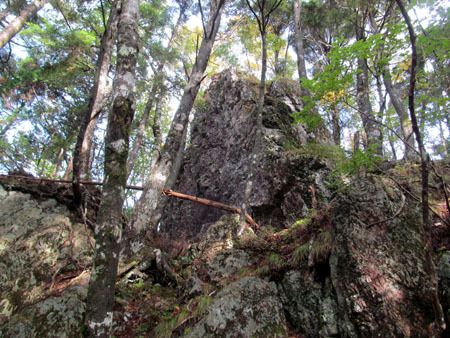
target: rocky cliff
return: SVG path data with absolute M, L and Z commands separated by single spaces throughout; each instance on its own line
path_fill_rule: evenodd
M 264 121 L 264 144 L 262 158 L 250 204 L 253 215 L 262 228 L 255 233 L 249 228 L 238 236 L 239 216 L 187 201 L 171 200 L 161 223 L 161 232 L 130 262 L 121 262 L 117 286 L 113 333 L 117 337 L 428 337 L 434 316 L 430 295 L 432 281 L 425 267 L 423 233 L 418 202 L 412 198 L 416 188 L 409 183 L 413 170 L 402 168 L 391 171 L 389 177 L 368 172 L 343 178 L 331 175 L 334 162 L 327 151 L 329 137 L 323 126 L 292 125 L 291 114 L 300 109 L 300 90 L 294 82 L 278 80 L 270 85 L 267 92 Z M 91 257 L 92 239 L 89 228 L 66 207 L 59 194 L 48 194 L 42 185 L 27 191 L 18 183 L 0 191 L 0 337 L 80 337 Z M 199 101 L 181 174 L 174 190 L 238 207 L 249 167 L 254 131 L 253 111 L 255 106 L 257 83 L 237 73 L 225 72 L 215 76 L 204 98 Z M 435 228 L 440 240 L 436 246 L 441 300 L 448 317 L 450 310 L 450 259 L 446 221 L 447 214 L 443 213 Z
M 210 87 L 203 98 L 199 100 L 192 126 L 190 143 L 185 155 L 180 175 L 174 190 L 234 206 L 240 206 L 243 196 L 247 177 L 249 173 L 256 125 L 255 114 L 258 84 L 254 80 L 245 78 L 243 74 L 227 71 L 214 76 Z M 297 82 L 286 80 L 277 80 L 270 85 L 265 100 L 263 119 L 263 144 L 260 164 L 255 172 L 254 187 L 249 203 L 252 215 L 258 223 L 281 229 L 304 215 L 311 204 L 310 186 L 316 187 L 318 193 L 329 194 L 324 188 L 330 168 L 316 156 L 307 157 L 286 153 L 290 150 L 298 148 L 309 142 L 329 142 L 329 134 L 322 125 L 314 128 L 308 128 L 303 125 L 293 125 L 292 114 L 301 110 L 301 90 Z M 161 223 L 161 231 L 173 238 L 199 239 L 199 235 L 205 232 L 208 226 L 219 219 L 223 212 L 209 207 L 171 199 Z

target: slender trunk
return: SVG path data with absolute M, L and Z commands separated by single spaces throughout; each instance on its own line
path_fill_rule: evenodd
M 443 148 L 443 152 L 444 158 L 448 156 L 448 151 L 446 139 L 444 134 L 444 130 L 442 125 L 442 121 L 439 119 L 438 118 L 439 128 L 441 143 Z M 439 110 L 439 115 L 440 115 L 440 111 Z M 437 109 L 440 110 L 439 108 Z
M 89 162 L 92 143 L 96 125 L 110 91 L 107 85 L 108 81 L 107 77 L 110 67 L 119 16 L 121 1 L 116 0 L 113 4 L 107 26 L 102 38 L 101 45 L 96 67 L 96 72 L 94 78 L 94 85 L 91 91 L 91 95 L 87 112 L 83 115 L 77 141 L 74 152 L 73 171 L 72 180 L 73 178 L 74 201 L 75 205 L 79 205 L 82 200 L 81 190 L 79 182 L 82 180 L 87 180 L 89 176 Z
M 332 121 L 333 139 L 336 146 L 340 146 L 341 142 L 341 132 L 340 117 L 340 113 L 338 108 L 336 104 L 333 106 L 332 115 Z
M 393 139 L 393 137 L 389 132 L 388 139 L 391 148 L 392 154 L 392 159 L 395 161 L 397 161 L 398 157 L 397 159 L 396 149 L 395 151 L 395 145 Z
M 241 205 L 240 226 L 239 235 L 242 233 L 246 225 L 246 215 L 251 213 L 249 209 L 249 202 L 253 187 L 255 172 L 258 167 L 262 144 L 263 115 L 265 92 L 265 88 L 267 65 L 267 52 L 266 31 L 264 26 L 260 31 L 261 37 L 262 59 L 261 76 L 259 88 L 259 92 L 257 105 L 256 126 L 256 130 L 254 138 L 254 144 L 252 154 L 250 169 L 245 184 L 244 197 Z
M 153 167 L 150 177 L 146 183 L 144 191 L 136 206 L 131 218 L 127 243 L 129 243 L 131 249 L 135 252 L 141 248 L 142 236 L 137 235 L 149 231 L 154 231 L 162 215 L 161 212 L 154 212 L 163 209 L 168 200 L 161 198 L 161 193 L 163 189 L 170 190 L 178 174 L 179 167 L 176 163 L 180 163 L 184 148 L 189 116 L 202 81 L 209 59 L 217 32 L 219 28 L 222 13 L 224 8 L 225 0 L 211 0 L 210 5 L 211 9 L 207 24 L 206 23 L 202 41 L 189 81 L 185 88 L 178 108 L 175 115 L 165 143 Z
M 59 169 L 61 165 L 63 154 L 64 156 L 64 148 L 60 148 L 60 151 L 58 155 L 55 167 L 53 176 L 55 179 L 57 178 Z
M 399 117 L 401 130 L 405 147 L 404 156 L 404 160 L 411 160 L 415 158 L 414 143 L 413 132 L 410 119 L 406 108 L 403 103 L 400 99 L 400 95 L 397 90 L 392 83 L 391 75 L 388 72 L 387 66 L 383 71 L 383 79 L 385 86 L 398 117 Z
M 430 159 L 426 152 L 417 121 L 414 104 L 415 86 L 415 75 L 417 62 L 416 39 L 415 33 L 409 17 L 401 0 L 395 0 L 407 25 L 411 43 L 412 55 L 409 92 L 408 95 L 408 106 L 413 129 L 416 139 L 419 151 L 421 161 L 422 191 L 422 219 L 424 231 L 425 253 L 425 267 L 432 282 L 432 287 L 430 291 L 430 296 L 435 316 L 435 322 L 431 329 L 430 336 L 440 337 L 446 326 L 443 310 L 438 295 L 438 278 L 436 268 L 433 259 L 433 252 L 431 240 L 431 234 L 432 230 L 429 212 L 428 187 L 429 183 L 429 165 Z
M 72 172 L 73 166 L 73 156 L 70 156 L 66 169 L 63 176 L 63 180 L 69 180 Z
M 127 176 L 129 176 L 134 166 L 145 135 L 145 131 L 148 125 L 148 119 L 154 103 L 156 101 L 160 108 L 160 104 L 167 92 L 164 88 L 164 69 L 167 60 L 163 59 L 159 64 L 155 74 L 150 93 L 144 111 L 143 115 L 138 127 L 138 131 L 130 154 L 127 166 Z M 167 48 L 168 50 L 172 49 L 174 43 L 185 14 L 188 6 L 180 6 L 180 12 L 176 23 L 172 31 Z M 157 123 L 159 126 L 160 120 L 155 118 L 153 124 Z M 161 143 L 156 143 L 157 148 L 159 148 Z M 157 138 L 154 133 L 155 141 Z
M 26 6 L 12 22 L 3 29 L 0 33 L 0 50 L 7 43 L 22 29 L 26 22 L 44 6 L 47 1 L 45 0 L 34 0 L 31 4 Z
M 303 35 L 301 18 L 302 0 L 294 0 L 294 32 L 295 42 L 297 57 L 297 65 L 299 78 L 307 78 L 304 47 L 303 46 Z
M 86 336 L 91 337 L 109 337 L 112 324 L 115 286 L 122 233 L 122 211 L 125 193 L 126 177 L 126 167 L 129 143 L 129 137 L 135 106 L 135 99 L 134 95 L 136 66 L 138 53 L 138 40 L 139 0 L 123 0 L 118 28 L 117 57 L 117 68 L 113 86 L 113 104 L 108 120 L 107 133 L 105 141 L 105 159 L 103 193 L 95 227 L 95 248 L 92 271 L 88 289 L 85 324 Z
M 357 100 L 358 108 L 367 138 L 367 147 L 374 151 L 374 155 L 382 156 L 382 140 L 381 125 L 377 122 L 377 118 L 373 113 L 369 95 L 369 87 L 368 68 L 364 59 L 358 58 L 358 68 L 359 72 L 357 75 Z

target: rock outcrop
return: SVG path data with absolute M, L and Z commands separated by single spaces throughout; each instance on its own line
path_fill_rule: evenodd
M 300 92 L 294 83 L 279 80 L 270 85 L 265 101 L 263 154 L 250 202 L 253 217 L 263 226 L 281 230 L 307 220 L 305 228 L 298 231 L 288 230 L 289 240 L 283 241 L 283 230 L 263 244 L 235 245 L 237 240 L 229 229 L 237 226 L 233 217 L 221 218 L 221 211 L 183 201 L 171 200 L 161 224 L 161 230 L 173 238 L 205 239 L 195 246 L 200 249 L 200 257 L 209 280 L 218 285 L 229 285 L 216 295 L 205 316 L 193 329 L 193 336 L 223 334 L 227 331 L 217 331 L 217 327 L 226 328 L 229 322 L 239 322 L 239 314 L 251 312 L 246 304 L 254 304 L 251 311 L 259 311 L 255 301 L 247 298 L 242 304 L 228 299 L 230 290 L 245 276 L 257 276 L 277 287 L 270 290 L 271 297 L 278 298 L 283 307 L 273 306 L 279 313 L 270 316 L 286 319 L 289 324 L 280 332 L 286 333 L 288 327 L 304 337 L 369 337 L 427 337 L 434 317 L 430 295 L 431 281 L 424 266 L 424 244 L 419 209 L 415 201 L 402 202 L 405 197 L 390 179 L 370 174 L 347 178 L 346 182 L 337 182 L 341 189 L 333 191 L 328 188 L 332 166 L 329 160 L 318 154 L 304 151 L 308 143 L 328 143 L 327 133 L 319 127 L 312 129 L 305 125 L 292 126 L 291 114 L 300 109 Z M 224 72 L 215 77 L 198 110 L 192 125 L 191 142 L 185 157 L 181 174 L 174 190 L 232 205 L 239 205 L 249 167 L 253 133 L 256 86 L 252 81 L 240 78 L 232 72 Z M 212 238 L 218 229 L 223 231 L 216 242 Z M 258 332 L 242 336 L 265 336 Z M 260 243 L 255 236 L 253 242 Z M 391 219 L 400 210 L 400 214 Z
M 45 198 L 16 191 L 7 191 L 0 187 L 0 337 L 73 337 L 80 333 L 84 314 L 87 285 L 93 245 L 91 232 L 84 224 L 72 221 L 68 208 L 51 198 Z
M 200 251 L 194 256 L 201 261 L 210 281 L 227 287 L 218 293 L 202 319 L 193 329 L 189 336 L 231 336 L 240 331 L 243 337 L 267 337 L 260 331 L 252 331 L 240 326 L 241 318 L 245 323 L 259 320 L 261 311 L 269 311 L 276 324 L 278 334 L 284 335 L 290 328 L 303 337 L 429 337 L 428 327 L 435 321 L 430 295 L 431 281 L 425 269 L 423 234 L 417 205 L 410 203 L 403 207 L 401 192 L 390 184 L 389 180 L 373 176 L 367 176 L 350 183 L 348 192 L 337 195 L 327 208 L 325 219 L 318 217 L 302 230 L 283 241 L 277 239 L 279 235 L 273 235 L 261 246 L 255 247 L 256 237 L 245 240 L 251 245 L 239 244 L 239 238 L 231 235 L 227 238 L 223 235 L 214 240 L 215 228 L 238 229 L 238 222 L 230 216 L 223 217 L 210 227 L 204 240 L 194 246 Z M 250 292 L 249 282 L 270 289 L 271 309 L 258 305 L 259 294 Z M 287 248 L 290 242 L 306 243 L 306 252 L 302 260 L 294 259 L 295 254 Z M 443 286 L 447 284 L 446 261 L 444 257 L 441 266 Z M 265 266 L 272 256 L 281 257 L 275 266 Z M 212 252 L 208 243 L 223 243 Z M 399 210 L 403 210 L 396 218 L 387 220 Z M 232 300 L 229 295 L 232 289 L 237 298 Z M 276 305 L 275 298 L 282 306 Z M 227 335 L 228 328 L 233 334 Z
M 210 87 L 198 104 L 192 126 L 190 144 L 186 152 L 180 174 L 174 190 L 187 194 L 204 198 L 230 205 L 239 206 L 242 200 L 248 173 L 250 169 L 255 130 L 255 114 L 258 84 L 239 73 L 226 71 L 214 76 Z M 319 193 L 327 193 L 323 186 L 330 169 L 315 156 L 306 157 L 286 154 L 289 150 L 303 145 L 309 141 L 324 142 L 329 140 L 328 131 L 322 126 L 312 128 L 302 125 L 292 125 L 293 119 L 290 115 L 301 110 L 301 91 L 297 82 L 286 80 L 277 80 L 270 85 L 265 100 L 263 119 L 263 142 L 260 165 L 255 173 L 252 195 L 249 202 L 252 215 L 256 221 L 267 226 L 281 228 L 304 216 L 311 203 L 310 186 L 314 186 Z M 223 211 L 185 201 L 171 200 L 161 221 L 161 231 L 173 238 L 199 239 L 206 229 L 223 215 Z

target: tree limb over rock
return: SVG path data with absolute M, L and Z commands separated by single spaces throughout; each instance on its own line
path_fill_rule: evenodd
M 163 190 L 162 193 L 164 195 L 173 196 L 178 198 L 187 200 L 205 205 L 213 207 L 234 213 L 241 214 L 241 209 L 210 200 L 189 195 L 177 192 L 170 190 Z M 256 229 L 259 229 L 259 225 L 255 222 L 251 216 L 245 213 L 245 218 L 247 223 L 252 226 Z

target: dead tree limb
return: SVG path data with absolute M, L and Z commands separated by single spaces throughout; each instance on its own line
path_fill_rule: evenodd
M 177 192 L 170 190 L 162 190 L 162 194 L 176 197 L 178 198 L 187 200 L 205 205 L 220 209 L 234 213 L 241 214 L 241 209 L 210 200 L 189 195 Z M 259 229 L 259 225 L 255 222 L 251 216 L 245 213 L 245 218 L 247 223 L 254 227 L 255 229 Z
M 38 178 L 30 176 L 10 175 L 0 175 L 0 180 L 7 179 L 19 179 L 35 181 L 50 182 L 67 184 L 71 184 L 73 182 L 70 180 L 62 180 L 43 178 Z M 97 181 L 80 181 L 80 184 L 85 185 L 103 185 L 103 182 Z M 143 190 L 143 186 L 139 186 L 128 185 L 127 184 L 126 189 L 140 190 Z

